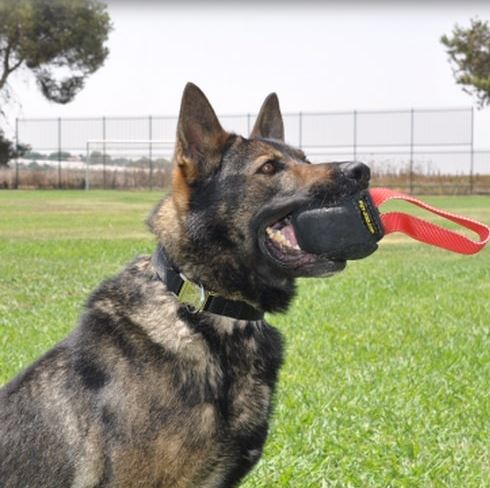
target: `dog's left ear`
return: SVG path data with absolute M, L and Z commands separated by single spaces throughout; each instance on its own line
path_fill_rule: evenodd
M 250 135 L 250 138 L 258 138 L 256 137 L 278 140 L 284 142 L 284 128 L 283 121 L 280 109 L 278 97 L 274 92 L 267 96 L 267 97 L 263 103 L 253 129 Z

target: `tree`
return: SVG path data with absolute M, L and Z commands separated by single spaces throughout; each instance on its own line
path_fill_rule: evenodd
M 15 145 L 9 140 L 5 138 L 3 133 L 0 129 L 0 167 L 7 166 L 10 160 L 18 157 L 22 157 L 30 148 L 29 146 L 23 144 L 19 144 Z
M 462 28 L 456 24 L 452 32 L 452 36 L 443 35 L 440 40 L 443 45 L 446 46 L 450 62 L 452 64 L 454 77 L 457 83 L 463 86 L 464 91 L 476 97 L 479 107 L 481 108 L 486 105 L 490 104 L 490 28 L 488 22 L 476 18 L 470 20 L 470 27 L 466 28 Z
M 105 6 L 96 0 L 0 0 L 0 92 L 5 98 L 9 98 L 7 79 L 14 72 L 22 68 L 30 70 L 43 94 L 49 100 L 60 103 L 68 103 L 83 88 L 86 78 L 102 66 L 108 54 L 108 49 L 104 46 L 111 28 L 110 19 Z
M 46 155 L 44 155 L 41 153 L 34 151 L 30 151 L 29 149 L 29 151 L 25 153 L 24 157 L 27 159 L 33 160 L 34 161 L 39 160 L 46 159 Z
M 50 153 L 47 159 L 55 161 L 62 160 L 67 160 L 71 155 L 71 153 L 64 151 L 58 151 Z

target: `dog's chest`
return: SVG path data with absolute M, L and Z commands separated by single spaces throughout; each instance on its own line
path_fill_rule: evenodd
M 193 387 L 199 389 L 203 394 L 200 399 L 206 403 L 210 402 L 214 405 L 220 423 L 230 434 L 250 430 L 268 418 L 271 398 L 277 379 L 278 370 L 282 360 L 282 345 L 279 333 L 262 321 L 255 322 L 231 321 L 217 318 L 212 319 L 195 316 L 188 316 L 186 321 L 196 332 L 203 343 L 206 351 L 195 371 Z M 222 326 L 228 321 L 227 328 Z
M 142 372 L 137 368 L 129 370 L 104 392 L 105 396 L 118 398 L 110 419 L 110 464 L 113 477 L 107 486 L 133 486 L 130 481 L 134 476 L 134 466 L 138 466 L 139 479 L 147 480 L 149 486 L 182 488 L 231 487 L 259 460 L 267 434 L 269 417 L 271 412 L 271 400 L 282 356 L 281 340 L 278 332 L 262 322 L 233 324 L 228 330 L 218 329 L 206 320 L 202 322 L 197 316 L 180 318 L 193 330 L 192 339 L 181 343 L 180 356 L 169 353 L 149 362 Z M 125 388 L 124 398 L 114 390 L 121 387 L 122 382 L 133 385 L 131 389 Z M 145 355 L 147 362 L 151 357 L 151 351 L 145 347 Z
M 213 404 L 213 415 L 207 418 L 214 425 L 208 430 L 213 433 L 211 454 L 208 460 L 209 465 L 204 468 L 205 476 L 200 479 L 197 486 L 230 486 L 254 465 L 260 457 L 267 434 L 269 417 L 271 410 L 271 399 L 277 378 L 278 371 L 282 358 L 282 347 L 279 333 L 262 322 L 249 323 L 237 322 L 227 331 L 222 331 L 216 335 L 217 328 L 211 328 L 211 323 L 196 323 L 196 318 L 190 326 L 197 327 L 208 347 L 207 366 L 204 374 L 199 380 L 196 374 L 197 383 L 206 384 L 202 405 Z

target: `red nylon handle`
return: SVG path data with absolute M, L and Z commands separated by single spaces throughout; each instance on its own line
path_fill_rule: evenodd
M 424 220 L 401 212 L 391 212 L 380 215 L 385 235 L 394 232 L 402 232 L 419 241 L 455 252 L 463 254 L 474 254 L 480 251 L 488 242 L 490 238 L 490 228 L 484 224 L 470 218 L 451 213 L 437 208 L 423 202 L 411 196 L 397 191 L 384 188 L 373 188 L 368 192 L 377 208 L 386 201 L 393 199 L 398 199 L 407 201 L 458 224 L 478 234 L 481 240 L 476 241 L 463 235 Z

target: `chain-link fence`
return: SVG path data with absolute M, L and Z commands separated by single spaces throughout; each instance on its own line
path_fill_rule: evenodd
M 374 184 L 398 188 L 415 193 L 490 193 L 490 150 L 475 150 L 473 143 L 474 120 L 472 107 L 451 109 L 420 109 L 310 113 L 290 113 L 284 115 L 287 142 L 302 148 L 313 162 L 324 161 L 359 160 L 370 164 L 374 177 Z M 31 149 L 25 156 L 12 163 L 8 169 L 0 170 L 0 187 L 17 188 L 161 188 L 168 185 L 177 117 L 148 116 L 142 117 L 61 118 L 55 119 L 17 119 L 16 124 L 16 138 L 18 142 L 28 144 Z M 243 135 L 250 134 L 256 114 L 221 115 L 222 125 L 227 129 Z

